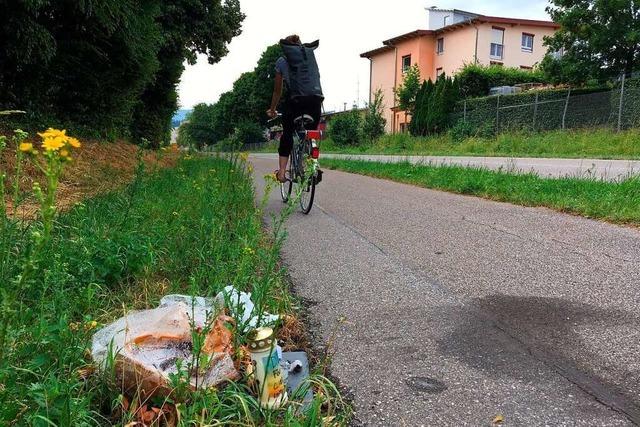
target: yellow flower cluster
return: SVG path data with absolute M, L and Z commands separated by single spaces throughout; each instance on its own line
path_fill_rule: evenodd
M 60 130 L 52 128 L 48 128 L 45 132 L 37 134 L 42 138 L 42 146 L 46 152 L 53 153 L 57 153 L 62 158 L 66 160 L 71 160 L 70 151 L 81 147 L 81 144 L 79 140 L 73 137 L 66 135 L 66 130 Z M 20 148 L 22 151 L 31 153 L 35 152 L 31 144 L 25 144 L 24 151 L 22 145 Z

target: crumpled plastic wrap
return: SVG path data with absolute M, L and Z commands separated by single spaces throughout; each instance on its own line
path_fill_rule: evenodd
M 145 397 L 156 396 L 170 396 L 171 390 L 170 375 L 178 373 L 178 365 L 185 371 L 192 359 L 192 330 L 202 330 L 208 320 L 220 310 L 213 311 L 215 306 L 207 304 L 188 305 L 183 302 L 167 300 L 156 309 L 133 312 L 100 330 L 94 335 L 92 345 L 92 355 L 96 363 L 103 369 L 108 366 L 110 360 L 114 367 L 118 383 L 125 393 L 138 394 Z M 210 331 L 205 338 L 203 352 L 209 355 L 210 361 L 207 366 L 189 374 L 191 388 L 209 388 L 238 377 L 232 358 L 231 333 L 223 324 L 230 319 L 223 315 L 219 315 L 214 320 Z
M 192 359 L 192 330 L 202 331 L 209 322 L 211 327 L 205 339 L 202 352 L 209 356 L 210 363 L 203 369 L 189 373 L 191 388 L 208 388 L 239 377 L 232 359 L 233 350 L 231 333 L 224 323 L 236 321 L 245 327 L 258 327 L 258 317 L 250 294 L 238 291 L 232 286 L 228 286 L 214 298 L 193 297 L 182 295 L 167 295 L 161 299 L 159 308 L 132 312 L 96 332 L 92 344 L 92 356 L 97 365 L 104 370 L 112 364 L 123 392 L 145 396 L 167 396 L 171 394 L 170 375 L 178 373 L 178 365 L 185 371 Z M 275 323 L 280 316 L 263 313 L 259 326 Z M 233 318 L 226 316 L 223 309 L 226 305 Z

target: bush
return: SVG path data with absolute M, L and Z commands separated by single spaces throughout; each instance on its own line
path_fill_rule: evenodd
M 329 128 L 329 135 L 338 146 L 346 146 L 350 145 L 354 146 L 359 145 L 362 141 L 362 127 L 361 129 L 362 119 L 359 111 L 354 110 L 344 113 L 338 114 L 331 120 Z
M 431 133 L 438 133 L 442 132 L 448 128 L 450 124 L 450 114 L 453 110 L 459 95 L 459 90 L 456 81 L 441 75 L 435 84 L 430 81 L 425 81 L 416 98 L 416 105 L 415 112 L 410 127 L 411 133 L 415 136 L 422 136 Z
M 381 90 L 379 88 L 374 94 L 374 98 L 372 103 L 369 106 L 362 125 L 362 132 L 364 137 L 370 141 L 374 141 L 381 137 L 385 132 L 386 120 L 383 116 L 383 105 L 384 97 Z
M 453 141 L 457 142 L 461 142 L 466 139 L 474 135 L 475 128 L 469 123 L 462 120 L 460 120 L 450 129 L 449 134 Z
M 516 84 L 529 83 L 546 83 L 544 74 L 538 70 L 532 71 L 513 68 L 507 68 L 499 66 L 486 66 L 474 64 L 468 64 L 456 76 L 462 97 L 468 98 L 473 97 L 482 97 L 488 95 L 490 88 L 500 86 L 512 86 Z

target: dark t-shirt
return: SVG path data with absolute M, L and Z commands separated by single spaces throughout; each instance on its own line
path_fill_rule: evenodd
M 285 87 L 288 88 L 290 84 L 290 77 L 289 66 L 285 58 L 284 57 L 280 57 L 276 62 L 275 67 L 276 72 L 281 74 L 285 83 Z

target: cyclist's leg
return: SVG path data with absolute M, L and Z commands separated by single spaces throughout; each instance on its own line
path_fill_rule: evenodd
M 278 151 L 279 155 L 279 167 L 277 179 L 281 182 L 285 182 L 286 180 L 285 176 L 288 160 L 292 150 L 293 144 L 293 138 L 294 126 L 293 121 L 295 117 L 291 114 L 291 110 L 287 108 L 282 117 L 282 121 L 283 131 L 281 137 Z
M 305 113 L 309 115 L 314 118 L 314 123 L 310 124 L 307 128 L 309 130 L 314 130 L 318 129 L 320 123 L 322 106 L 323 99 L 316 97 L 312 97 L 307 100 Z

